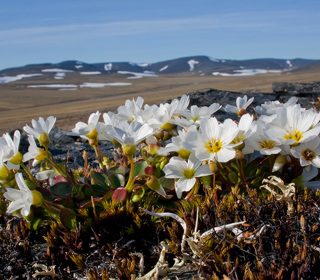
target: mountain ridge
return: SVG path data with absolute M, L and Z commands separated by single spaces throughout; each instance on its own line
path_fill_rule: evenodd
M 76 60 L 68 60 L 57 63 L 48 63 L 30 64 L 19 67 L 7 68 L 0 71 L 0 77 L 19 75 L 25 75 L 49 73 L 67 72 L 91 74 L 104 74 L 117 73 L 131 75 L 137 75 L 133 73 L 161 75 L 165 74 L 177 74 L 187 72 L 198 75 L 247 75 L 251 71 L 257 70 L 270 71 L 290 71 L 299 69 L 305 67 L 309 67 L 314 63 L 320 63 L 320 60 L 314 59 L 305 59 L 301 58 L 287 59 L 265 58 L 259 58 L 242 60 L 226 59 L 217 59 L 202 55 L 183 57 L 161 61 L 153 63 L 137 63 L 122 61 L 124 62 L 108 62 L 88 63 Z

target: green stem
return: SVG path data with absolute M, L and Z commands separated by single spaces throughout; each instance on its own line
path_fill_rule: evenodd
M 125 187 L 127 190 L 129 194 L 132 191 L 133 187 L 133 179 L 134 163 L 133 156 L 128 156 L 128 158 L 130 165 L 130 170 L 129 177 L 127 183 Z
M 246 187 L 247 191 L 251 190 L 250 189 L 248 184 L 246 178 L 244 170 L 243 159 L 241 159 L 243 158 L 239 159 L 240 167 L 240 173 L 243 181 Z
M 99 165 L 101 169 L 104 169 L 104 167 L 101 153 L 99 145 L 94 145 L 93 147 L 94 149 L 99 162 Z
M 218 208 L 219 204 L 217 192 L 216 187 L 216 172 L 213 172 L 213 187 L 215 198 L 216 207 Z
M 39 186 L 39 185 L 38 183 L 29 171 L 28 169 L 22 161 L 20 164 L 22 167 L 24 171 L 28 177 L 31 182 L 35 184 L 35 186 Z
M 50 158 L 50 157 L 51 156 L 47 157 L 47 159 L 51 165 L 56 171 L 58 173 L 61 175 L 62 175 L 67 178 L 67 175 L 65 171 Z
M 147 156 L 146 153 L 145 149 L 144 148 L 141 150 L 141 154 L 144 159 L 147 163 L 149 165 L 151 165 L 150 161 L 149 161 Z

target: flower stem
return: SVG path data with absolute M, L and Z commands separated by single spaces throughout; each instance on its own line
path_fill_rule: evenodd
M 62 175 L 67 178 L 67 175 L 65 171 L 58 165 L 52 160 L 50 156 L 48 156 L 47 159 L 51 165 L 56 171 L 58 174 Z
M 129 155 L 131 156 L 128 156 L 128 158 L 130 165 L 130 170 L 129 177 L 127 183 L 125 187 L 127 190 L 129 194 L 132 191 L 133 187 L 133 179 L 134 163 L 133 156 Z
M 239 159 L 240 167 L 240 173 L 243 181 L 246 187 L 247 191 L 248 193 L 250 189 L 250 188 L 247 182 L 244 170 L 243 159 L 241 158 Z
M 141 154 L 144 159 L 147 163 L 149 165 L 151 165 L 150 161 L 149 161 L 147 156 L 146 153 L 145 149 L 144 148 L 141 150 Z
M 30 181 L 34 184 L 36 185 L 34 186 L 38 186 L 38 182 L 37 182 L 29 171 L 28 169 L 22 161 L 20 164 L 22 167 L 24 171 L 28 177 Z
M 217 197 L 216 182 L 216 173 L 214 170 L 213 175 L 213 187 L 215 198 L 216 207 L 220 206 L 219 205 L 218 196 Z

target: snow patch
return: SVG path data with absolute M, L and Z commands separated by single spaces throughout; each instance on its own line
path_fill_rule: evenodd
M 99 71 L 91 71 L 89 72 L 80 72 L 81 75 L 98 75 L 102 73 Z
M 220 62 L 220 60 L 218 59 L 213 58 L 209 57 L 209 61 L 210 60 L 213 62 Z
M 198 61 L 191 59 L 193 60 L 189 60 L 188 62 L 190 69 L 190 71 L 193 71 L 194 69 L 194 65 L 200 63 Z
M 161 72 L 167 69 L 168 67 L 168 65 L 167 65 L 163 67 L 158 71 Z
M 74 72 L 70 70 L 69 70 L 54 68 L 50 69 L 43 69 L 42 72 L 45 72 L 47 73 L 54 72 L 52 73 L 57 72 Z
M 20 74 L 16 76 L 6 76 L 0 77 L 0 83 L 7 83 L 12 82 L 23 79 L 23 78 L 27 78 L 37 76 L 41 76 L 44 74 Z
M 111 71 L 112 67 L 112 63 L 107 63 L 109 64 L 105 64 L 104 67 L 105 71 Z
M 155 72 L 146 71 L 146 73 L 142 73 L 126 71 L 119 71 L 116 73 L 127 75 L 133 75 L 133 77 L 128 77 L 128 79 L 135 79 L 145 77 L 157 77 L 159 76 L 153 73 Z
M 149 63 L 128 63 L 133 66 L 145 67 L 149 66 Z
M 80 85 L 80 88 L 88 87 L 91 88 L 101 88 L 107 86 L 129 86 L 133 84 L 131 83 L 122 83 L 118 82 L 120 83 L 82 83 L 84 84 Z
M 66 73 L 64 72 L 59 72 L 55 74 L 54 79 L 64 79 L 64 78 L 66 75 Z
M 258 74 L 275 73 L 280 73 L 283 71 L 279 70 L 274 70 L 256 69 L 245 69 L 241 70 L 234 70 L 235 74 L 217 72 L 213 72 L 212 75 L 217 76 L 231 77 L 232 76 L 249 76 Z
M 50 84 L 46 85 L 30 85 L 26 87 L 31 88 L 43 88 L 41 87 L 50 88 L 77 88 L 77 85 L 69 84 Z
M 84 67 L 82 66 L 84 65 L 75 65 L 75 68 L 79 69 Z

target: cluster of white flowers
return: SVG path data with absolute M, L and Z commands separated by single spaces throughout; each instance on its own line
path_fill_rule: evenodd
M 222 107 L 216 103 L 208 107 L 191 106 L 188 110 L 189 98 L 186 94 L 180 100 L 175 99 L 170 103 L 149 106 L 144 104 L 144 100 L 140 97 L 135 100 L 127 100 L 124 105 L 119 107 L 116 113 L 109 112 L 102 115 L 103 121 L 99 121 L 101 113 L 97 112 L 90 115 L 88 123 L 78 122 L 70 134 L 79 136 L 89 140 L 93 147 L 100 141 L 107 140 L 121 147 L 126 155 L 132 155 L 136 150 L 136 146 L 145 140 L 154 143 L 157 138 L 160 147 L 157 152 L 159 156 L 169 156 L 170 160 L 163 169 L 166 178 L 176 178 L 176 194 L 180 199 L 183 192 L 188 191 L 196 184 L 196 178 L 212 174 L 213 170 L 209 168 L 210 162 L 217 163 L 225 163 L 235 158 L 238 152 L 243 156 L 258 152 L 262 155 L 278 155 L 284 158 L 292 157 L 299 160 L 301 167 L 313 166 L 320 169 L 320 127 L 319 123 L 320 114 L 311 109 L 302 108 L 293 97 L 287 103 L 273 102 L 267 102 L 255 108 L 259 117 L 255 118 L 246 111 L 247 107 L 253 102 L 253 98 L 248 100 L 246 96 L 237 98 L 236 106 L 228 105 L 223 109 L 230 113 L 237 113 L 240 119 L 236 121 L 230 119 L 220 122 L 213 115 Z M 7 168 L 7 164 L 18 164 L 33 159 L 33 165 L 44 159 L 50 142 L 49 135 L 56 119 L 52 116 L 45 120 L 39 117 L 39 121 L 32 120 L 33 128 L 25 125 L 24 130 L 28 133 L 30 146 L 28 152 L 22 156 L 19 151 L 20 133 L 16 130 L 13 139 L 6 133 L 0 139 L 0 169 Z M 35 138 L 43 148 L 38 148 Z M 283 165 L 279 164 L 275 170 L 279 170 Z M 9 192 L 8 199 L 14 198 Z M 166 138 L 166 133 L 171 136 Z
M 91 115 L 88 124 L 78 123 L 72 131 L 76 134 L 85 137 L 90 134 L 93 128 L 97 128 L 99 140 L 116 140 L 122 145 L 136 145 L 151 135 L 160 138 L 164 130 L 170 132 L 173 137 L 166 144 L 158 150 L 158 154 L 166 156 L 173 152 L 180 157 L 172 157 L 164 169 L 167 178 L 181 178 L 177 181 L 176 190 L 179 198 L 182 192 L 190 190 L 195 182 L 194 178 L 208 172 L 197 171 L 201 164 L 210 161 L 225 163 L 235 158 L 236 152 L 240 150 L 245 155 L 257 151 L 264 155 L 278 154 L 284 156 L 292 156 L 299 159 L 301 167 L 312 165 L 320 169 L 320 141 L 319 137 L 320 127 L 319 123 L 320 114 L 311 109 L 307 110 L 296 103 L 296 98 L 291 98 L 287 103 L 273 102 L 267 102 L 257 107 L 256 112 L 261 116 L 256 119 L 246 112 L 247 107 L 253 102 L 253 98 L 248 100 L 246 96 L 237 98 L 236 106 L 228 105 L 223 110 L 233 113 L 237 113 L 240 118 L 238 123 L 230 119 L 220 122 L 212 115 L 222 107 L 217 102 L 208 107 L 191 106 L 188 110 L 189 100 L 188 96 L 184 95 L 180 100 L 175 99 L 170 103 L 148 106 L 143 104 L 143 100 L 140 96 L 136 101 L 127 100 L 124 106 L 120 106 L 117 113 L 107 113 L 103 114 L 104 123 L 96 121 L 100 112 Z M 91 128 L 84 130 L 78 129 L 81 127 Z

